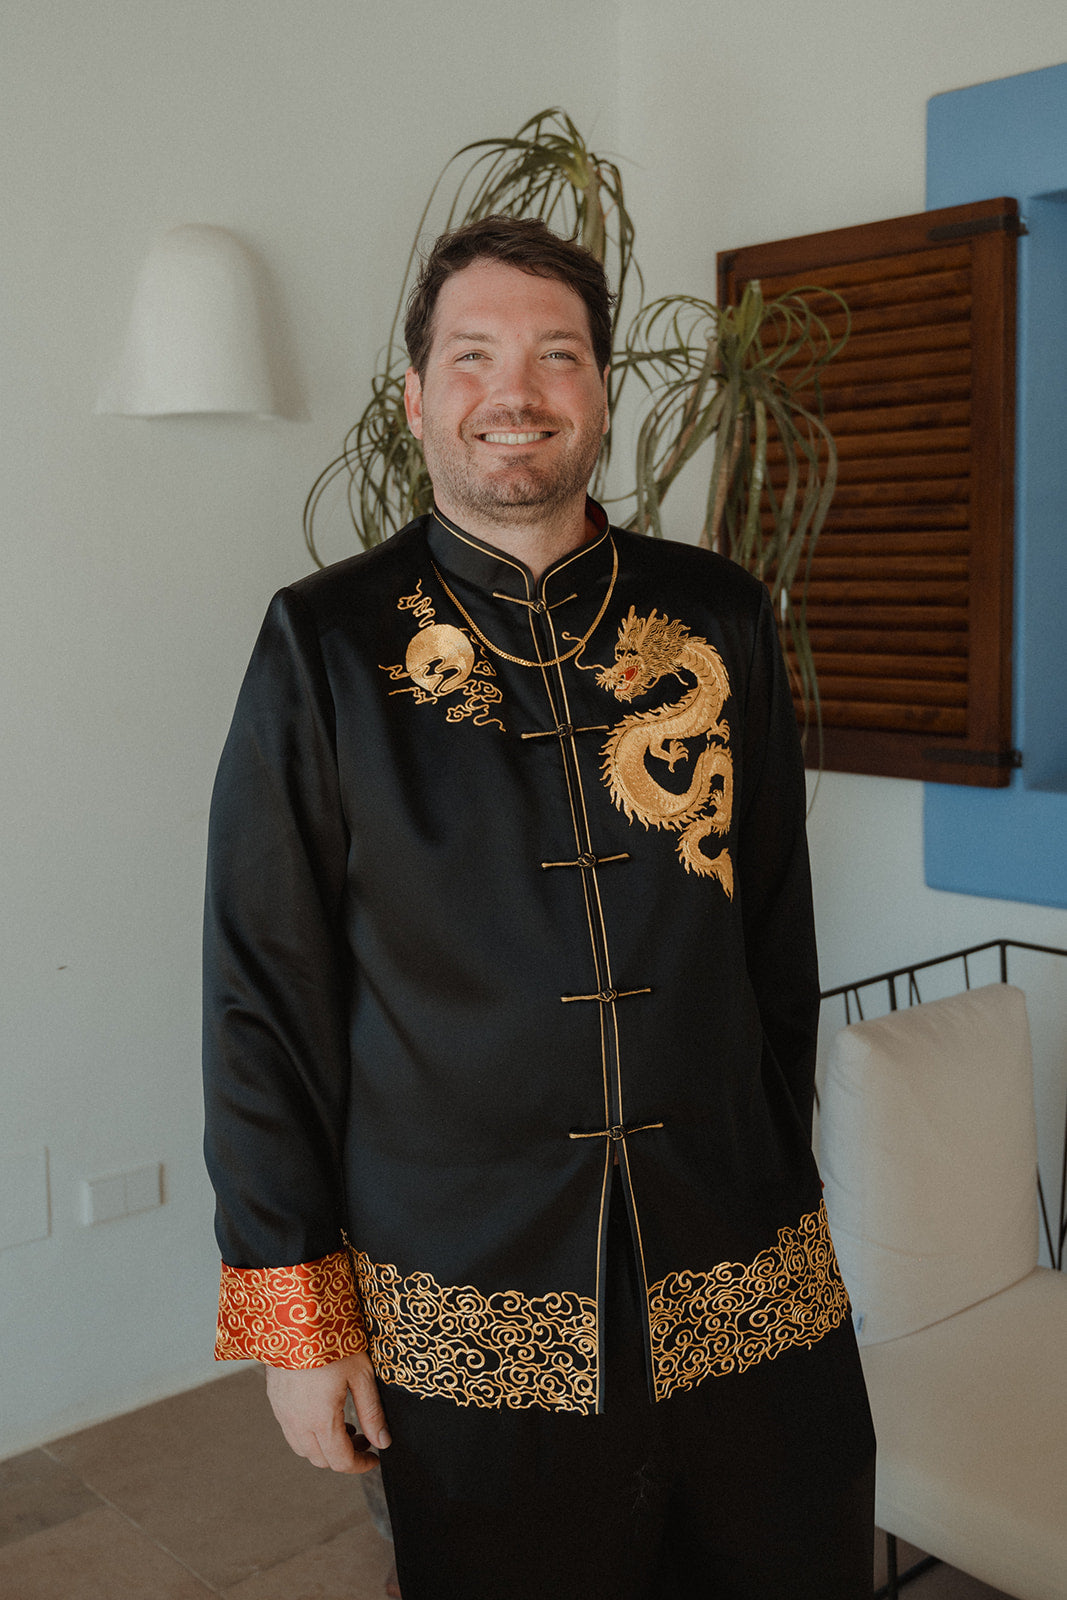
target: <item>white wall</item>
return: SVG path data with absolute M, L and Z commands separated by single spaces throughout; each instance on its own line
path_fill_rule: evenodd
M 208 1376 L 216 1275 L 210 1197 L 199 1160 L 198 950 L 204 828 L 211 777 L 245 659 L 269 594 L 308 567 L 298 528 L 303 496 L 357 411 L 418 211 L 441 162 L 465 140 L 507 131 L 543 105 L 563 104 L 600 147 L 622 152 L 650 289 L 713 293 L 715 249 L 922 208 L 925 99 L 934 92 L 1067 58 L 1067 16 L 1060 0 L 1020 0 L 1010 18 L 1000 1 L 765 0 L 757 9 L 698 0 L 543 0 L 539 6 L 342 0 L 41 0 L 0 20 L 0 283 L 0 527 L 2 531 L 0 761 L 0 1152 L 49 1147 L 53 1228 L 49 1239 L 0 1252 L 0 1456 Z M 139 258 L 158 229 L 190 220 L 229 226 L 256 249 L 272 276 L 282 340 L 293 361 L 296 418 L 267 425 L 238 419 L 129 421 L 92 415 L 95 388 L 119 338 Z M 975 901 L 923 889 L 919 786 L 827 775 L 812 820 L 826 979 L 999 932 L 1067 943 L 1067 914 Z M 158 1159 L 167 1167 L 164 1208 L 87 1230 L 75 1220 L 79 1180 Z
M 385 336 L 410 238 L 429 187 L 447 156 L 469 139 L 512 132 L 526 116 L 558 101 L 608 145 L 616 142 L 615 6 L 604 3 L 495 4 L 288 0 L 47 0 L 6 9 L 0 25 L 0 283 L 0 653 L 0 821 L 3 867 L 0 931 L 0 1153 L 48 1147 L 51 1164 L 52 1237 L 0 1252 L 0 1456 L 209 1376 L 217 1276 L 209 1192 L 199 1154 L 199 927 L 206 811 L 212 777 L 241 673 L 269 595 L 309 567 L 299 531 L 303 496 L 359 411 L 373 355 Z M 298 420 L 127 420 L 93 415 L 94 393 L 121 334 L 139 261 L 156 231 L 181 222 L 221 223 L 252 244 L 270 274 L 294 370 Z M 87 1229 L 75 1220 L 81 1178 L 163 1160 L 168 1201 L 162 1209 Z

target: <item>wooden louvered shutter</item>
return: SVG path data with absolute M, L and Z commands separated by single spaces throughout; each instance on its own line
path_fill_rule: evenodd
M 835 289 L 853 314 L 849 344 L 823 375 L 823 406 L 839 452 L 839 488 L 812 560 L 808 613 L 821 699 L 827 769 L 990 786 L 1007 784 L 1013 759 L 1011 731 L 1011 655 L 1016 201 L 998 199 L 719 254 L 719 304 L 737 302 L 747 280 L 759 279 L 766 299 L 805 284 Z M 814 296 L 812 306 L 838 330 L 843 320 L 828 297 Z

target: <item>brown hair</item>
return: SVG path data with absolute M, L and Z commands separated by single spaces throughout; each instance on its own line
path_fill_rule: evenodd
M 594 255 L 577 242 L 560 237 L 539 219 L 492 215 L 441 235 L 424 261 L 408 300 L 404 329 L 410 363 L 422 380 L 432 343 L 434 313 L 440 291 L 447 278 L 479 260 L 497 261 L 534 275 L 558 279 L 578 294 L 586 306 L 594 358 L 600 372 L 610 363 L 612 343 L 612 310 L 615 297 L 610 293 L 603 267 Z

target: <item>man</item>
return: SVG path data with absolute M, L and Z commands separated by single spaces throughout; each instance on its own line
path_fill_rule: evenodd
M 438 240 L 408 306 L 406 408 L 433 480 L 436 509 L 376 549 L 298 583 L 274 599 L 241 693 L 213 800 L 206 941 L 208 1158 L 217 1189 L 223 1275 L 218 1354 L 264 1360 L 271 1401 L 291 1446 L 318 1467 L 362 1471 L 380 1451 L 405 1600 L 633 1599 L 680 1594 L 728 1600 L 851 1600 L 870 1591 L 873 1442 L 857 1357 L 809 1146 L 817 993 L 798 735 L 765 589 L 721 557 L 616 531 L 585 493 L 606 426 L 611 298 L 596 260 L 535 221 L 491 218 Z M 350 1394 L 365 1438 L 351 1442 L 342 1418 Z

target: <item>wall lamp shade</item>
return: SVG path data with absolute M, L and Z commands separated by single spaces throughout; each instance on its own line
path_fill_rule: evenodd
M 278 408 L 265 335 L 264 296 L 256 260 L 241 242 L 222 227 L 188 223 L 169 230 L 156 241 L 145 260 L 137 282 L 131 314 L 117 368 L 98 396 L 96 412 L 135 416 L 189 413 L 239 413 L 274 416 Z

